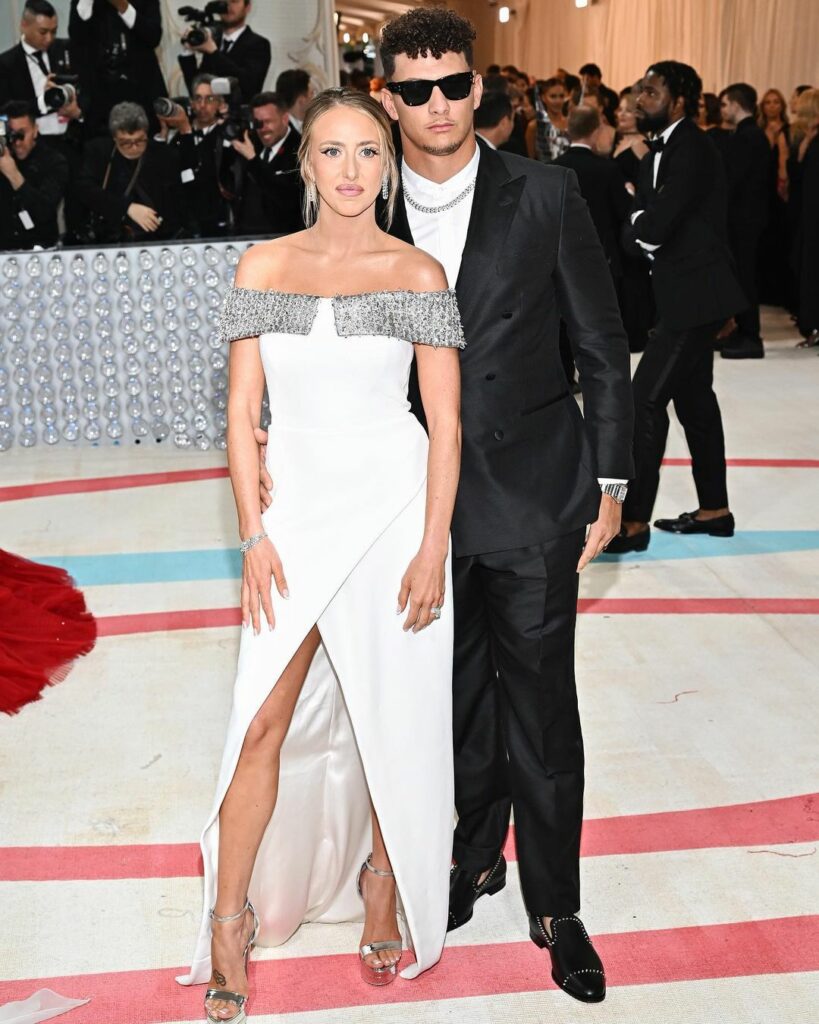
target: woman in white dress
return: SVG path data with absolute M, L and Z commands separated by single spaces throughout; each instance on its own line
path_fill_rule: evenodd
M 184 985 L 210 981 L 205 1003 L 209 1020 L 244 1022 L 249 946 L 283 943 L 304 921 L 365 921 L 359 954 L 362 975 L 371 985 L 392 982 L 402 956 L 402 932 L 416 959 L 400 972 L 410 979 L 439 960 L 446 930 L 453 807 L 451 724 L 452 609 L 446 598 L 449 575 L 449 530 L 459 471 L 460 443 L 458 351 L 464 340 L 455 298 L 437 261 L 380 230 L 374 206 L 382 193 L 390 215 L 398 178 L 388 120 L 380 105 L 356 91 L 333 89 L 316 97 L 306 115 L 300 153 L 309 229 L 255 246 L 242 257 L 223 317 L 223 333 L 230 342 L 228 456 L 244 556 L 241 645 L 233 705 L 215 800 L 201 839 L 205 871 L 205 906 L 194 963 Z M 266 382 L 271 412 L 266 464 L 275 484 L 271 508 L 259 513 L 257 445 L 254 436 Z M 415 357 L 429 437 L 409 410 L 406 384 Z

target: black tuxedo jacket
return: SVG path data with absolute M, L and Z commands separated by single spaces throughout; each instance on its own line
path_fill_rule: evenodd
M 573 146 L 554 162 L 559 165 L 573 170 L 577 178 L 581 194 L 588 204 L 591 217 L 597 231 L 613 276 L 618 279 L 622 274 L 622 265 L 620 249 L 620 234 L 631 207 L 631 197 L 626 189 L 622 174 L 617 166 L 610 158 L 598 156 L 588 148 Z
M 636 240 L 659 246 L 651 265 L 653 287 L 660 321 L 671 330 L 682 331 L 728 319 L 748 304 L 737 282 L 727 242 L 725 173 L 719 153 L 710 139 L 688 118 L 678 124 L 662 152 L 656 190 L 653 183 L 654 154 L 650 153 L 640 162 L 640 174 L 631 212 L 644 211 L 632 226 L 630 216 L 623 229 L 624 246 L 635 255 L 646 255 Z
M 726 168 L 728 183 L 728 229 L 730 238 L 742 238 L 748 235 L 758 236 L 767 223 L 769 204 L 769 179 L 771 159 L 771 149 L 765 133 L 756 123 L 752 116 L 740 122 L 734 131 L 728 135 L 721 150 Z
M 288 234 L 304 229 L 302 211 L 302 189 L 297 154 L 302 136 L 291 126 L 290 132 L 273 160 L 269 162 L 262 161 L 260 149 L 253 161 L 244 162 L 243 177 L 240 188 L 241 197 L 237 222 L 237 229 L 240 234 Z
M 255 32 L 248 25 L 227 53 L 218 52 L 211 54 L 204 54 L 201 64 L 197 69 L 195 53 L 178 56 L 189 94 L 192 90 L 192 82 L 198 73 L 207 73 L 222 77 L 234 77 L 238 79 L 244 103 L 249 103 L 254 96 L 261 92 L 271 63 L 271 48 L 269 40 Z M 221 46 L 221 32 L 215 32 L 214 37 L 216 44 Z
M 470 221 L 456 288 L 467 346 L 461 354 L 463 436 L 461 473 L 452 529 L 454 552 L 459 556 L 525 547 L 568 533 L 597 519 L 600 501 L 599 475 L 627 479 L 634 475 L 631 455 L 633 416 L 628 347 L 607 262 L 572 171 L 491 149 L 479 141 L 481 153 Z M 559 324 L 561 315 L 569 325 L 584 396 L 584 416 L 569 391 L 559 352 Z M 399 193 L 391 233 L 412 242 L 403 196 Z M 411 381 L 412 408 L 424 422 L 416 380 Z
M 16 162 L 25 180 L 22 186 L 14 192 L 4 175 L 0 177 L 0 249 L 30 249 L 36 245 L 47 247 L 55 246 L 59 237 L 57 216 L 58 208 L 66 190 L 69 178 L 69 167 L 65 158 L 38 140 L 26 161 Z M 28 229 L 19 216 L 24 210 L 34 225 Z
M 69 33 L 75 65 L 80 68 L 81 82 L 90 99 L 89 116 L 91 133 L 107 131 L 107 118 L 112 105 L 125 100 L 140 103 L 154 122 L 152 104 L 154 99 L 168 94 L 155 50 L 162 38 L 162 21 L 159 0 L 129 0 L 137 12 L 133 29 L 129 29 L 115 9 L 105 0 L 94 0 L 92 17 L 86 22 L 77 13 L 78 0 L 72 0 L 69 24 Z M 124 44 L 124 54 L 118 62 L 111 63 L 112 45 L 120 47 Z
M 187 229 L 196 237 L 213 237 L 223 235 L 233 227 L 228 197 L 232 186 L 232 166 L 238 156 L 233 149 L 225 146 L 222 126 L 217 124 L 209 133 L 198 141 L 193 132 L 187 134 L 177 133 L 169 144 L 178 156 L 185 208 L 184 218 Z
M 98 138 L 88 143 L 85 149 L 83 167 L 76 183 L 77 196 L 82 203 L 101 218 L 104 226 L 98 241 L 116 241 L 133 239 L 158 240 L 175 237 L 180 231 L 183 203 L 180 181 L 181 171 L 178 154 L 173 147 L 151 140 L 145 153 L 136 184 L 128 197 L 103 188 L 108 166 L 114 150 L 112 139 Z M 151 206 L 164 220 L 156 233 L 145 234 L 127 216 L 128 207 L 133 202 Z
M 31 60 L 23 48 L 21 42 L 0 55 L 0 105 L 12 100 L 24 100 L 36 107 L 36 97 L 29 67 Z M 69 41 L 64 39 L 55 39 L 47 53 L 49 65 L 52 72 L 73 72 L 68 55 Z

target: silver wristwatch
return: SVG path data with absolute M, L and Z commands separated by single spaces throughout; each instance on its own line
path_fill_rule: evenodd
M 626 497 L 628 488 L 627 484 L 623 483 L 607 483 L 601 487 L 602 493 L 609 495 L 613 500 L 619 504 L 623 503 Z

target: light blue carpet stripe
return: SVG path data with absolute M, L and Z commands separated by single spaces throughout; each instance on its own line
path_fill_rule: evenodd
M 203 549 L 184 551 L 131 553 L 84 556 L 55 556 L 38 559 L 42 563 L 60 566 L 67 570 L 80 586 L 174 582 L 239 578 L 241 574 L 241 556 L 236 549 Z M 741 531 L 732 538 L 713 538 L 705 536 L 679 537 L 654 530 L 648 552 L 617 556 L 601 555 L 603 561 L 650 561 L 776 554 L 801 551 L 819 550 L 819 530 L 805 531 Z

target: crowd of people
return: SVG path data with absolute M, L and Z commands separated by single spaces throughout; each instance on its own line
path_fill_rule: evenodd
M 59 37 L 57 13 L 49 0 L 25 0 L 19 44 L 0 55 L 0 227 L 0 250 L 134 241 L 286 234 L 304 227 L 297 154 L 304 112 L 314 93 L 308 71 L 290 68 L 278 74 L 273 92 L 262 90 L 271 64 L 271 44 L 249 26 L 252 0 L 228 0 L 227 9 L 211 27 L 189 26 L 180 42 L 179 64 L 189 94 L 170 99 L 155 51 L 163 32 L 158 0 L 72 0 L 67 40 Z M 812 283 L 819 279 L 819 141 L 819 89 L 799 84 L 788 101 L 777 89 L 768 89 L 760 100 L 753 86 L 735 82 L 718 94 L 702 93 L 696 122 L 718 148 L 727 174 L 728 239 L 747 303 L 719 341 L 725 358 L 762 358 L 759 301 L 788 308 L 808 345 L 819 345 L 819 301 Z M 600 66 L 587 62 L 574 74 L 564 68 L 539 80 L 512 66 L 490 65 L 484 77 L 484 97 L 475 119 L 476 130 L 490 145 L 543 162 L 568 166 L 576 172 L 609 261 L 632 351 L 642 351 L 655 319 L 647 259 L 625 252 L 620 239 L 649 142 L 636 114 L 637 84 L 616 92 L 604 83 Z M 385 81 L 354 67 L 342 72 L 342 83 L 379 98 Z M 568 339 L 564 339 L 566 371 L 573 376 Z

